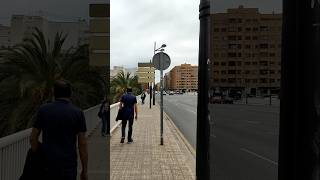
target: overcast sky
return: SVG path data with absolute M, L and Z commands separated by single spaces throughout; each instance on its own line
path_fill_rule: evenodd
M 199 2 L 196 0 L 135 0 L 111 0 L 111 66 L 116 65 L 124 65 L 127 67 L 137 67 L 137 63 L 149 61 L 152 59 L 155 40 L 159 48 L 162 44 L 166 44 L 165 52 L 171 57 L 171 65 L 169 69 L 176 65 L 183 63 L 197 64 L 198 50 L 199 25 L 198 16 L 198 8 Z

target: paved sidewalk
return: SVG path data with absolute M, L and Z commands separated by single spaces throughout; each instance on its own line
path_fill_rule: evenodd
M 164 145 L 160 146 L 160 113 L 159 106 L 152 106 L 152 109 L 149 109 L 149 104 L 147 103 L 143 105 L 138 105 L 138 121 L 134 121 L 133 136 L 134 143 L 130 144 L 124 143 L 125 144 L 120 144 L 121 129 L 119 128 L 115 131 L 111 139 L 110 145 L 111 165 L 110 163 L 111 173 L 111 180 L 191 180 L 195 179 L 193 174 L 194 170 L 193 170 L 195 162 L 194 158 L 191 154 L 173 126 L 165 117 L 164 122 Z
M 88 162 L 88 179 L 91 180 L 108 180 L 110 176 L 110 169 L 108 169 L 108 165 L 110 161 L 110 151 L 109 153 L 110 138 L 108 137 L 102 137 L 100 132 L 101 130 L 101 123 L 93 132 L 88 138 L 88 153 L 89 157 Z M 78 160 L 78 175 L 77 179 L 79 180 L 80 178 L 81 166 L 81 162 L 79 158 Z

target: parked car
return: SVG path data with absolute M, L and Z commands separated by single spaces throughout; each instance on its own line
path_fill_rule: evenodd
M 224 96 L 222 100 L 222 103 L 225 104 L 233 104 L 233 98 L 232 98 L 228 96 Z
M 166 91 L 163 91 L 163 95 L 167 95 Z
M 175 92 L 171 91 L 170 90 L 169 95 L 174 95 L 174 93 Z
M 223 101 L 222 94 L 220 93 L 214 93 L 210 98 L 210 103 L 213 104 L 221 104 Z

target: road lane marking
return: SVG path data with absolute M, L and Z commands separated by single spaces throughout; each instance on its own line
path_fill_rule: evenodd
M 251 151 L 244 148 L 239 149 L 241 150 L 255 156 L 266 161 L 270 163 L 278 166 L 278 163 L 274 161 L 260 155 Z
M 248 123 L 255 124 L 260 124 L 262 122 L 256 121 L 247 121 Z

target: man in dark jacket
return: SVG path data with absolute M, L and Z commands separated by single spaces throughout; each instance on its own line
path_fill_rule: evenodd
M 45 180 L 77 180 L 77 147 L 76 143 L 78 139 L 78 145 L 81 163 L 82 165 L 81 180 L 87 180 L 87 165 L 88 161 L 87 142 L 85 132 L 86 134 L 86 124 L 84 115 L 82 110 L 73 105 L 70 100 L 71 94 L 71 86 L 68 82 L 60 80 L 55 82 L 54 87 L 54 91 L 55 101 L 53 102 L 42 105 L 38 111 L 35 122 L 33 126 L 30 140 L 32 151 L 36 152 L 38 148 L 38 141 L 40 133 L 42 133 L 42 149 L 47 169 Z
M 137 121 L 137 101 L 136 97 L 132 94 L 132 88 L 130 87 L 127 88 L 127 93 L 122 96 L 120 102 L 120 109 L 122 109 L 123 116 L 122 123 L 122 135 L 120 143 L 124 143 L 125 135 L 125 131 L 127 122 L 129 121 L 128 139 L 128 143 L 132 143 L 133 142 L 132 135 L 132 129 L 134 117 L 134 113 L 135 114 L 135 118 Z

